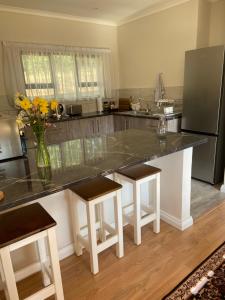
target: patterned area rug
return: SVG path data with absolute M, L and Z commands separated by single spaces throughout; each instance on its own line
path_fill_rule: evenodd
M 161 300 L 192 300 L 190 299 L 197 300 L 221 300 L 225 299 L 225 242 L 219 247 L 197 267 L 180 283 L 168 294 Z

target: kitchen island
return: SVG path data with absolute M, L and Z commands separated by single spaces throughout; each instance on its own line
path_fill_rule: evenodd
M 159 138 L 154 130 L 141 130 L 132 129 L 109 134 L 68 140 L 57 144 L 48 145 L 51 158 L 51 169 L 37 170 L 35 163 L 35 149 L 29 149 L 27 157 L 8 161 L 0 164 L 0 190 L 4 191 L 6 196 L 0 204 L 0 208 L 2 212 L 15 207 L 28 204 L 34 201 L 40 202 L 58 223 L 57 234 L 60 257 L 63 258 L 73 253 L 70 219 L 67 190 L 72 184 L 100 175 L 111 177 L 114 171 L 120 168 L 140 163 L 146 163 L 161 168 L 161 219 L 181 230 L 188 228 L 193 222 L 190 212 L 191 174 L 192 152 L 193 147 L 208 141 L 204 138 L 184 133 L 169 133 L 163 138 Z M 122 195 L 123 204 L 130 201 L 131 195 L 130 186 L 125 186 Z M 111 219 L 111 202 L 104 213 Z M 80 210 L 81 218 L 85 224 L 84 209 L 81 205 Z M 142 192 L 144 198 L 151 187 L 145 186 Z M 19 261 L 17 268 L 27 265 Z M 37 268 L 36 264 L 33 269 Z

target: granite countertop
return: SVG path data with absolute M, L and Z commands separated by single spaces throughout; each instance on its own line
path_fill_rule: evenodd
M 132 111 L 126 111 L 122 112 L 117 112 L 113 113 L 116 115 L 126 116 L 142 118 L 157 119 L 161 118 L 160 117 L 160 114 L 154 113 L 148 113 L 141 111 L 136 111 L 138 112 Z M 177 111 L 174 111 L 173 113 L 165 115 L 166 120 L 170 120 L 183 117 L 182 116 L 182 113 Z
M 92 118 L 95 117 L 99 117 L 111 115 L 114 113 L 109 111 L 107 112 L 97 112 L 83 113 L 79 115 L 76 115 L 72 116 L 64 115 L 58 120 L 57 119 L 53 117 L 48 119 L 49 122 L 52 123 L 67 121 L 77 120 L 82 119 Z
M 62 116 L 61 119 L 57 120 L 56 118 L 49 118 L 48 122 L 53 123 L 67 121 L 77 120 L 81 119 L 85 119 L 89 118 L 107 116 L 112 115 L 116 115 L 144 118 L 155 119 L 159 119 L 159 115 L 155 114 L 147 114 L 144 112 L 139 112 L 135 113 L 134 111 L 126 111 L 122 112 L 114 111 L 109 111 L 107 112 L 100 112 L 82 113 L 81 115 L 67 116 Z M 177 118 L 181 118 L 182 114 L 179 110 L 179 112 L 175 111 L 174 113 L 167 115 L 165 115 L 166 119 L 169 120 Z
M 51 168 L 38 171 L 35 162 L 35 149 L 30 149 L 26 158 L 16 159 L 0 163 L 0 190 L 4 191 L 6 196 L 4 200 L 0 202 L 0 211 L 16 206 L 65 189 L 78 181 L 94 177 L 100 175 L 106 175 L 112 173 L 116 170 L 123 167 L 139 163 L 150 161 L 156 158 L 207 142 L 206 138 L 184 133 L 168 133 L 164 139 L 159 139 L 154 130 L 138 130 L 132 129 L 118 132 L 109 135 L 104 135 L 67 141 L 59 144 L 49 145 L 48 147 L 51 159 Z

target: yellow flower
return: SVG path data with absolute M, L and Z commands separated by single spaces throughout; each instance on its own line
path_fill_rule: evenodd
M 56 100 L 52 100 L 51 103 L 51 110 L 55 111 L 56 110 L 58 106 L 58 102 Z
M 33 101 L 33 104 L 36 108 L 40 103 L 40 98 L 39 97 L 35 97 Z
M 30 100 L 28 98 L 24 98 L 21 102 L 20 100 L 20 107 L 25 110 L 27 110 L 31 108 L 32 108 L 32 104 Z
M 40 112 L 43 114 L 47 114 L 48 112 L 48 107 L 44 105 L 45 106 L 40 106 Z
M 46 106 L 46 108 L 49 104 L 47 100 L 43 98 L 39 98 L 39 105 L 42 106 Z

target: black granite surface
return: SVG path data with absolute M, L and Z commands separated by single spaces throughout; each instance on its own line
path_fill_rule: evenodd
M 126 111 L 122 112 L 112 111 L 104 112 L 98 112 L 82 113 L 81 115 L 67 116 L 62 116 L 58 121 L 54 116 L 53 118 L 49 118 L 49 122 L 52 123 L 54 123 L 73 120 L 85 119 L 89 118 L 105 116 L 112 115 L 118 115 L 125 116 L 130 117 L 128 116 L 142 118 L 155 119 L 159 119 L 159 115 L 155 114 L 151 114 L 143 112 L 139 112 L 135 113 L 134 111 Z M 180 112 L 175 111 L 174 113 L 167 115 L 164 117 L 168 120 L 170 120 L 183 117 L 182 116 L 182 113 Z
M 129 117 L 145 118 L 152 119 L 156 119 L 156 120 L 160 118 L 159 114 L 155 113 L 150 113 L 142 111 L 136 111 L 138 112 L 132 111 L 126 111 L 122 112 L 117 112 L 113 113 L 116 115 L 120 115 Z M 182 117 L 182 113 L 177 111 L 174 111 L 173 113 L 165 115 L 165 119 L 167 120 L 171 120 L 175 119 L 180 118 Z
M 157 136 L 156 132 L 152 130 L 139 130 L 132 129 L 124 131 L 119 131 L 113 134 L 80 139 L 70 140 L 61 143 L 48 146 L 51 158 L 51 168 L 38 170 L 35 163 L 35 149 L 30 149 L 26 158 L 16 159 L 0 163 L 0 190 L 4 191 L 6 196 L 4 200 L 0 202 L 0 211 L 26 203 L 33 200 L 62 190 L 79 181 L 100 175 L 107 175 L 122 167 L 153 160 L 153 159 L 173 153 L 186 148 L 199 145 L 207 141 L 206 138 L 185 133 L 168 133 L 165 138 L 161 139 Z
M 49 118 L 48 120 L 50 123 L 54 123 L 66 121 L 84 119 L 96 117 L 107 116 L 112 114 L 114 113 L 110 111 L 106 111 L 104 112 L 97 112 L 83 113 L 79 115 L 70 116 L 68 115 L 62 115 L 60 119 L 56 119 L 56 117 Z

